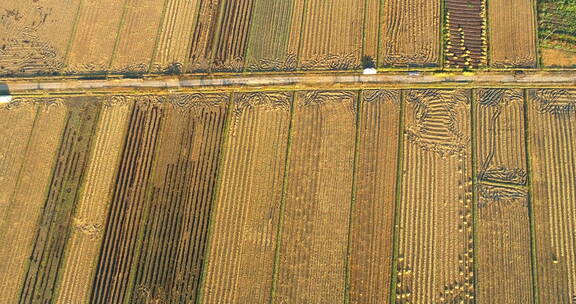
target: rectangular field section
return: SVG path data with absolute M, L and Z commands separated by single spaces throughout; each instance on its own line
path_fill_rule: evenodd
M 80 10 L 75 32 L 71 39 L 70 51 L 67 60 L 66 72 L 71 74 L 78 73 L 92 73 L 105 72 L 109 69 L 122 18 L 125 1 L 111 0 L 104 1 L 98 0 L 84 0 Z
M 208 261 L 201 299 L 203 303 L 270 303 L 275 255 L 280 217 L 290 117 L 292 93 L 284 92 L 250 92 L 235 94 L 233 115 L 228 133 L 218 194 L 215 202 Z
M 250 71 L 276 71 L 293 70 L 296 68 L 297 60 L 295 53 L 289 53 L 288 49 L 288 45 L 291 35 L 300 28 L 292 26 L 292 17 L 298 15 L 294 12 L 295 2 L 300 2 L 303 0 L 256 0 L 254 8 L 253 19 L 248 41 L 245 68 Z M 299 39 L 300 32 L 299 31 L 297 36 Z
M 405 91 L 403 167 L 401 182 L 401 193 L 399 210 L 398 239 L 397 249 L 395 299 L 400 303 L 426 303 L 430 302 L 447 303 L 470 302 L 474 294 L 472 211 L 472 179 L 470 133 L 470 92 L 465 90 L 447 90 L 426 89 Z
M 473 0 L 469 1 L 453 0 L 446 0 L 444 5 L 446 10 L 445 15 L 445 34 L 444 49 L 445 67 L 450 68 L 464 68 L 468 69 L 481 67 L 486 65 L 487 61 L 486 16 L 486 0 Z
M 123 73 L 143 73 L 148 72 L 156 45 L 158 30 L 160 25 L 164 7 L 166 0 L 126 0 L 123 11 L 122 20 L 115 45 L 113 57 L 110 68 L 111 71 Z
M 344 300 L 346 273 L 346 261 L 352 184 L 356 121 L 356 108 L 357 92 L 347 91 L 304 91 L 296 93 L 295 109 L 292 128 L 292 138 L 289 155 L 285 204 L 283 223 L 281 230 L 277 280 L 274 301 L 278 303 L 340 303 Z
M 395 207 L 396 203 L 396 191 L 398 152 L 398 141 L 400 122 L 401 93 L 397 90 L 364 90 L 362 94 L 359 120 L 358 154 L 356 171 L 356 184 L 355 199 L 352 212 L 349 271 L 350 275 L 350 303 L 387 303 L 389 298 L 392 263 Z
M 379 66 L 384 67 L 418 67 L 437 66 L 440 64 L 441 42 L 440 38 L 441 18 L 441 2 L 437 0 L 400 0 L 398 1 L 383 1 L 381 12 L 380 47 L 378 59 Z
M 490 66 L 497 68 L 522 67 L 535 67 L 537 59 L 535 17 L 534 0 L 488 0 L 489 40 L 489 46 L 490 52 L 489 56 Z
M 360 63 L 364 10 L 364 5 L 359 5 L 357 0 L 335 0 L 331 1 L 319 0 L 307 0 L 304 8 L 305 12 L 301 37 L 301 47 L 299 53 L 299 68 L 304 70 L 313 69 L 343 70 L 357 68 Z
M 41 1 L 35 0 L 3 0 L 1 4 L 0 21 L 0 75 L 25 75 L 48 74 L 62 71 L 66 60 L 69 42 L 71 38 L 81 0 L 45 0 Z
M 68 110 L 60 98 L 36 98 L 32 99 L 19 100 L 23 103 L 39 103 L 31 133 L 25 135 L 28 140 L 28 146 L 24 152 L 23 161 L 15 183 L 12 189 L 6 189 L 10 198 L 1 203 L 0 232 L 0 275 L 0 287 L 2 291 L 2 300 L 8 303 L 18 303 L 23 288 L 28 266 L 38 230 L 38 223 L 42 215 L 57 160 L 57 156 L 61 146 L 61 137 L 68 121 Z
M 477 260 L 477 280 L 476 303 L 532 303 L 532 274 L 530 222 L 528 205 L 527 170 L 524 124 L 524 91 L 517 89 L 479 89 L 474 92 L 475 143 L 476 173 L 476 231 L 477 239 L 475 245 Z
M 534 223 L 538 269 L 537 267 L 539 299 L 541 303 L 573 303 L 576 297 L 576 228 L 576 90 L 554 89 L 528 89 L 528 99 L 529 145 L 534 215 Z

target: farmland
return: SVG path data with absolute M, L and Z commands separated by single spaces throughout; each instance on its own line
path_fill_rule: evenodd
M 449 0 L 444 1 L 412 0 L 393 1 L 315 0 L 177 0 L 69 1 L 64 4 L 54 0 L 9 1 L 2 3 L 0 14 L 0 77 L 63 75 L 85 76 L 126 75 L 133 77 L 154 74 L 190 74 L 199 75 L 229 73 L 262 72 L 358 71 L 370 61 L 381 70 L 495 70 L 525 68 L 574 68 L 574 1 L 544 0 L 473 0 L 469 1 Z
M 43 97 L 23 96 L 1 106 L 0 185 L 0 229 L 1 247 L 0 278 L 2 302 L 107 302 L 290 303 L 426 303 L 428 298 L 440 303 L 530 303 L 537 300 L 571 304 L 576 293 L 575 221 L 574 154 L 575 89 L 506 88 L 421 88 L 382 88 L 335 90 L 267 90 L 125 94 L 109 93 Z

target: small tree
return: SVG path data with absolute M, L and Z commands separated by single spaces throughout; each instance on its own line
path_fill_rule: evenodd
M 366 55 L 362 57 L 362 65 L 363 69 L 371 69 L 376 68 L 376 65 L 374 59 L 370 56 Z

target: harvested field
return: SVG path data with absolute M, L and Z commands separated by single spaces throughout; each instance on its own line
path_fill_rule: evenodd
M 118 33 L 111 64 L 110 70 L 124 74 L 135 73 L 144 73 L 148 71 L 154 56 L 159 28 L 166 0 L 126 0 L 123 10 L 122 19 Z
M 217 31 L 218 35 L 215 38 L 215 42 L 212 57 L 212 69 L 215 71 L 239 72 L 243 70 L 245 54 L 252 18 L 252 13 L 255 0 L 221 0 L 223 1 L 219 19 L 219 27 Z
M 218 15 L 219 9 L 224 0 L 200 0 L 197 19 L 192 33 L 191 46 L 189 53 L 189 63 L 185 71 L 191 72 L 206 71 L 210 68 L 210 61 L 212 57 L 212 52 L 213 42 L 218 24 Z
M 1 202 L 2 208 L 0 227 L 0 258 L 0 287 L 2 291 L 0 298 L 1 302 L 10 303 L 18 303 L 23 288 L 29 261 L 39 228 L 38 223 L 42 216 L 44 206 L 53 177 L 53 169 L 58 161 L 57 156 L 61 147 L 61 139 L 68 120 L 68 116 L 66 106 L 62 104 L 63 99 L 30 99 L 20 100 L 21 105 L 16 104 L 16 107 L 27 107 L 35 113 L 35 120 L 31 133 L 25 135 L 28 141 L 27 148 L 25 148 L 22 164 L 16 177 L 16 182 L 13 188 L 8 190 L 9 199 Z M 31 106 L 38 101 L 38 106 Z
M 537 90 L 528 90 L 528 137 L 532 186 L 532 196 L 534 212 L 534 224 L 536 243 L 536 251 L 539 299 L 541 303 L 573 303 L 576 296 L 576 234 L 576 182 L 576 90 L 552 89 L 539 89 Z
M 477 197 L 476 232 L 477 280 L 476 303 L 531 303 L 533 299 L 532 289 L 531 236 L 528 200 L 525 135 L 524 128 L 524 94 L 523 90 L 505 89 L 481 89 L 474 92 L 475 138 L 476 177 L 477 181 L 476 189 Z
M 265 90 L 168 92 L 108 93 L 33 96 L 14 96 L 13 102 L 0 105 L 0 303 L 56 302 L 61 303 L 389 303 L 571 303 L 576 299 L 576 183 L 575 141 L 576 123 L 576 89 L 466 88 L 368 88 L 345 90 L 289 90 L 267 86 Z
M 91 302 L 96 303 L 122 302 L 130 299 L 132 294 L 129 285 L 129 279 L 133 277 L 132 264 L 139 260 L 136 255 L 140 246 L 138 240 L 139 233 L 143 230 L 144 223 L 140 221 L 145 209 L 149 204 L 146 197 L 157 140 L 164 110 L 156 102 L 156 97 L 143 97 L 136 101 L 135 107 L 129 122 L 127 138 L 125 143 L 109 209 L 98 262 L 96 268 L 95 277 L 91 293 Z
M 419 0 L 402 0 L 400 1 L 384 1 L 382 5 L 380 37 L 381 44 L 378 59 L 379 66 L 384 67 L 414 67 L 439 66 L 440 62 L 441 46 L 440 40 L 441 18 L 441 1 Z
M 536 67 L 537 55 L 534 0 L 489 0 L 488 5 L 488 16 L 490 55 L 490 66 L 498 68 L 523 67 L 527 68 Z
M 390 296 L 390 285 L 393 251 L 394 220 L 396 203 L 396 189 L 398 153 L 398 140 L 400 124 L 400 115 L 401 95 L 399 90 L 367 90 L 362 92 L 362 100 L 359 120 L 358 158 L 356 170 L 356 185 L 355 200 L 352 211 L 350 255 L 350 303 L 388 303 Z
M 167 0 L 156 47 L 155 54 L 151 68 L 151 72 L 172 73 L 182 73 L 188 61 L 191 47 L 192 31 L 196 23 L 200 0 Z
M 207 233 L 210 219 L 224 129 L 226 122 L 229 94 L 196 94 L 169 96 L 164 116 L 148 190 L 147 205 L 142 218 L 138 224 L 142 226 L 138 239 L 140 248 L 132 261 L 135 280 L 127 285 L 132 290 L 131 303 L 148 303 L 152 302 L 173 303 L 192 303 L 196 301 L 203 261 L 205 256 Z
M 58 293 L 56 303 L 82 303 L 88 301 L 94 276 L 94 271 L 99 255 L 107 213 L 112 197 L 122 150 L 128 127 L 128 123 L 133 105 L 133 100 L 128 100 L 123 96 L 111 96 L 102 101 L 103 105 L 98 123 L 96 127 L 90 157 L 86 166 L 83 186 L 78 196 L 78 200 L 72 221 L 69 225 L 71 230 L 67 244 L 66 253 L 62 262 L 60 284 L 61 288 Z
M 397 303 L 426 303 L 432 299 L 435 303 L 472 303 L 474 294 L 472 211 L 472 178 L 470 138 L 470 92 L 465 90 L 411 90 L 405 93 L 405 116 L 403 166 L 401 186 L 398 256 L 396 262 L 396 290 L 395 298 Z
M 60 274 L 60 266 L 64 257 L 64 251 L 70 235 L 78 196 L 88 160 L 93 135 L 100 109 L 98 105 L 89 98 L 83 100 L 79 99 L 70 101 L 70 108 L 62 137 L 46 199 L 44 203 L 33 242 L 33 248 L 27 268 L 20 298 L 20 303 L 39 302 L 48 303 L 54 301 L 57 281 Z
M 94 73 L 101 73 L 107 71 L 110 66 L 121 21 L 123 15 L 124 1 L 110 0 L 106 1 L 96 0 L 84 0 L 80 9 L 75 32 L 71 39 L 70 51 L 67 60 L 66 72 L 72 74 L 79 73 L 83 74 Z
M 237 93 L 234 98 L 234 108 L 223 160 L 224 165 L 217 197 L 214 208 L 213 222 L 206 275 L 202 293 L 202 303 L 270 303 L 277 237 L 280 220 L 289 127 L 292 92 L 251 93 Z
M 363 34 L 363 25 L 364 11 L 363 6 L 358 5 L 358 0 L 335 0 L 331 1 L 319 0 L 307 0 L 305 4 L 303 25 L 301 37 L 301 46 L 299 52 L 299 68 L 305 70 L 315 69 L 334 70 L 341 70 L 354 69 L 360 66 L 361 49 Z
M 64 2 L 57 0 L 44 0 L 40 2 L 32 0 L 3 0 L 0 15 L 0 74 L 15 75 L 33 75 L 54 73 L 62 70 L 65 62 L 69 44 L 81 0 L 71 0 Z
M 445 66 L 449 68 L 455 68 L 474 69 L 486 65 L 487 61 L 486 17 L 486 0 L 474 0 L 465 2 L 457 0 L 447 0 L 445 3 L 445 27 L 446 35 L 444 48 Z
M 284 71 L 296 69 L 296 53 L 288 53 L 288 45 L 293 27 L 291 27 L 291 19 L 293 15 L 298 15 L 293 10 L 293 3 L 302 0 L 255 0 L 252 24 L 247 44 L 246 65 L 246 69 L 250 71 Z
M 540 49 L 541 51 L 542 64 L 546 67 L 555 67 L 559 68 L 566 67 L 576 67 L 576 51 L 567 51 L 559 49 L 544 48 L 544 47 Z
M 310 91 L 297 92 L 296 96 L 288 165 L 286 197 L 280 239 L 279 258 L 276 271 L 275 303 L 338 303 L 344 301 L 346 274 L 346 261 L 353 172 L 353 164 L 355 145 L 357 92 L 349 91 Z

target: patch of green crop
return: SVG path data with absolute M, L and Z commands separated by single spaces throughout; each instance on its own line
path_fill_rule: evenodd
M 538 2 L 539 38 L 542 45 L 560 47 L 560 48 L 576 50 L 576 0 L 544 0 Z

